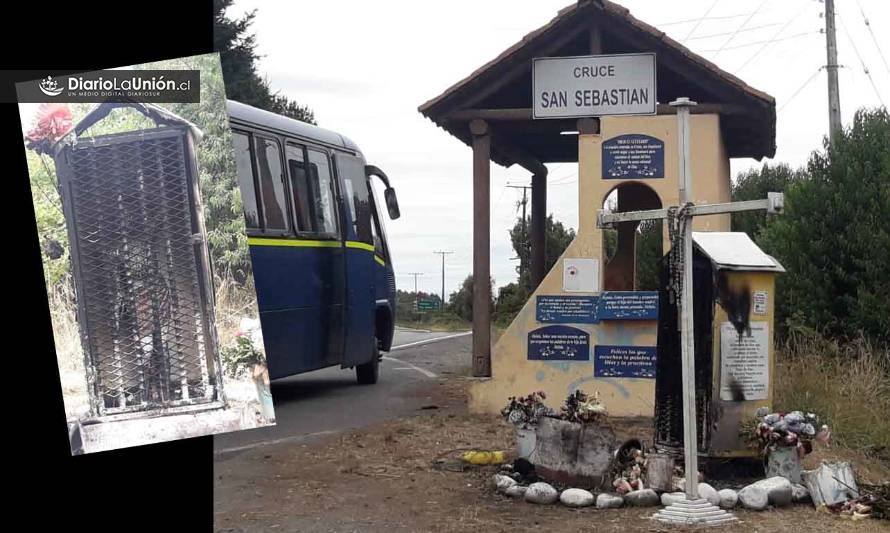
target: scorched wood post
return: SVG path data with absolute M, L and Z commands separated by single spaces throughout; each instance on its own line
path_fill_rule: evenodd
M 470 122 L 470 130 L 472 135 L 473 159 L 473 294 L 473 377 L 491 377 L 490 314 L 490 158 L 491 139 L 489 125 L 484 120 L 476 119 Z

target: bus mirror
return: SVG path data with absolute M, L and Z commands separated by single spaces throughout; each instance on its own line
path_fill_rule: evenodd
M 394 220 L 400 218 L 400 211 L 395 191 L 392 187 L 387 187 L 384 192 L 384 196 L 389 215 L 390 218 Z

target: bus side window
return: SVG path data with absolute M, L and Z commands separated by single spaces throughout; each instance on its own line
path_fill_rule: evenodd
M 337 154 L 337 168 L 344 184 L 347 203 L 349 207 L 352 224 L 358 240 L 373 245 L 374 241 L 371 226 L 371 209 L 366 176 L 364 172 L 364 164 L 361 159 L 351 155 Z
M 237 175 L 242 198 L 243 206 L 247 229 L 251 229 L 256 230 L 260 229 L 260 220 L 256 196 L 255 183 L 255 178 L 251 158 L 250 139 L 248 134 L 236 131 L 234 134 L 234 143 Z
M 265 230 L 270 231 L 285 232 L 288 228 L 286 217 L 285 197 L 280 149 L 276 140 L 255 136 L 255 148 L 256 166 L 259 176 L 260 199 L 262 203 L 265 222 Z
M 325 152 L 309 149 L 309 182 L 314 210 L 315 231 L 319 234 L 337 236 L 337 212 L 334 201 L 337 196 L 334 187 L 334 180 L 331 174 L 331 164 Z
M 287 163 L 291 184 L 293 199 L 295 226 L 298 232 L 313 232 L 313 206 L 310 201 L 310 191 L 302 147 L 288 143 L 286 150 Z

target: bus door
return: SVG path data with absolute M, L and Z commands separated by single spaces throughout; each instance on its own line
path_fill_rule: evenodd
M 351 366 L 369 362 L 372 353 L 376 355 L 374 343 L 375 281 L 375 251 L 372 229 L 370 197 L 364 170 L 364 161 L 359 157 L 346 154 L 336 153 L 336 166 L 341 182 L 341 189 L 344 203 L 346 246 L 345 270 L 346 274 L 346 310 L 345 317 L 343 366 Z
M 335 364 L 342 355 L 342 346 L 336 342 L 341 336 L 344 295 L 343 277 L 344 255 L 339 229 L 331 166 L 325 153 L 313 151 L 271 135 L 234 131 L 238 175 L 244 206 L 259 309 L 271 378 L 276 378 Z
M 307 336 L 317 336 L 297 348 L 301 351 L 311 345 L 320 355 L 320 361 L 314 368 L 339 364 L 342 358 L 345 301 L 346 297 L 345 270 L 345 254 L 340 230 L 337 188 L 330 159 L 326 152 L 309 146 L 304 152 L 304 147 L 289 142 L 286 151 L 294 218 L 294 225 L 298 240 L 306 244 L 304 250 L 312 250 L 312 259 L 305 270 L 298 269 L 291 272 L 291 283 L 301 286 L 302 298 L 311 303 L 312 312 L 304 326 Z

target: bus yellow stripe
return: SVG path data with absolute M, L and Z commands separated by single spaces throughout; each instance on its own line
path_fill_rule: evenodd
M 341 243 L 337 241 L 305 240 L 273 238 L 258 237 L 248 237 L 248 244 L 256 246 L 278 246 L 301 247 L 330 248 L 337 248 L 341 247 Z
M 362 242 L 352 241 L 346 241 L 346 246 L 350 248 L 354 248 L 361 249 L 373 252 L 376 250 L 373 245 Z
M 254 246 L 273 246 L 296 247 L 327 248 L 340 248 L 342 244 L 338 241 L 305 240 L 276 238 L 256 237 L 248 237 L 248 244 Z M 375 252 L 374 246 L 363 242 L 353 241 L 346 241 L 346 247 L 368 251 Z M 377 262 L 385 267 L 385 261 L 375 254 L 374 257 Z

